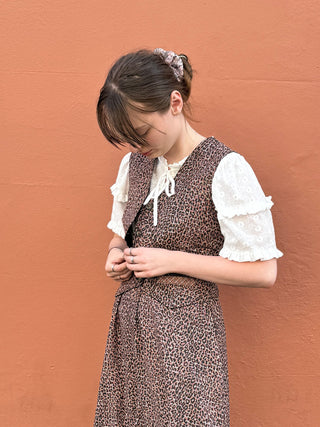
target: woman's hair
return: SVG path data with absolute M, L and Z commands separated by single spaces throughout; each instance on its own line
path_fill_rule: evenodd
M 143 146 L 147 142 L 135 130 L 129 118 L 128 112 L 129 108 L 142 113 L 165 112 L 169 109 L 171 92 L 175 90 L 179 91 L 184 102 L 183 109 L 184 116 L 189 117 L 188 112 L 190 108 L 188 101 L 190 95 L 193 72 L 187 56 L 183 54 L 179 55 L 183 63 L 183 77 L 178 80 L 173 70 L 161 56 L 150 50 L 143 49 L 122 56 L 115 62 L 109 72 L 105 82 L 101 89 L 96 111 L 99 126 L 103 134 L 109 142 L 116 146 L 128 143 L 134 147 Z

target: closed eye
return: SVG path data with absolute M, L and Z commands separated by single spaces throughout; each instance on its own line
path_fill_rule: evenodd
M 145 137 L 148 133 L 150 129 L 150 127 L 147 131 L 140 135 L 141 137 Z

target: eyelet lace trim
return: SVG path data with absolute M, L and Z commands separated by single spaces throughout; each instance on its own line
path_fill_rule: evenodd
M 249 262 L 247 261 L 253 262 L 259 260 L 264 261 L 283 256 L 283 253 L 275 247 L 269 248 L 252 248 L 245 251 L 243 250 L 237 252 L 236 250 L 231 250 L 225 247 L 223 247 L 219 254 L 222 258 L 227 258 L 232 261 L 245 262 Z

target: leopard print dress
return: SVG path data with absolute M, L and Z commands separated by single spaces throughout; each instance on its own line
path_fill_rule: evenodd
M 229 406 L 229 388 L 226 334 L 218 287 L 213 283 L 178 274 L 168 274 L 163 276 L 145 279 L 132 278 L 120 284 L 116 292 L 100 380 L 94 427 L 112 426 L 145 427 L 183 426 L 202 427 L 230 427 Z M 155 247 L 206 255 L 218 255 L 223 245 L 223 238 L 212 199 L 212 178 L 220 160 L 232 150 L 213 137 L 209 137 L 200 143 L 187 158 L 175 177 L 175 195 L 168 197 L 163 191 L 158 200 L 158 226 L 153 226 L 153 202 L 143 205 L 149 190 L 154 162 L 137 153 L 130 155 L 128 202 L 123 217 L 123 222 L 128 245 L 134 247 Z

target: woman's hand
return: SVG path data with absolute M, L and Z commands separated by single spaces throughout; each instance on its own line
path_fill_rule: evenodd
M 124 254 L 122 249 L 116 247 L 111 249 L 108 256 L 105 267 L 106 273 L 107 271 L 107 276 L 117 281 L 123 281 L 127 280 L 132 276 L 132 272 L 127 268 L 127 264 L 124 258 Z
M 165 249 L 153 248 L 137 247 L 139 248 L 126 248 L 124 251 L 124 258 L 126 262 L 127 268 L 133 272 L 137 278 L 145 278 L 159 276 L 170 273 L 170 255 L 171 251 Z

